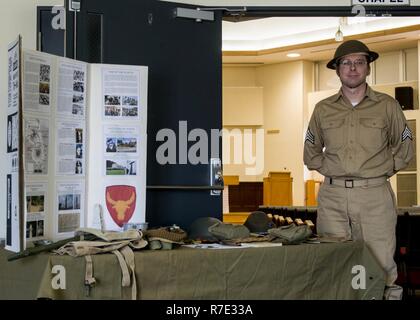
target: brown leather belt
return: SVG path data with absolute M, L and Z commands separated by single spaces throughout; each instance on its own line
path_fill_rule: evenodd
M 325 183 L 339 186 L 347 188 L 363 187 L 367 187 L 375 185 L 379 185 L 386 182 L 388 179 L 388 177 L 384 176 L 375 178 L 359 179 L 345 179 L 326 177 L 325 179 Z

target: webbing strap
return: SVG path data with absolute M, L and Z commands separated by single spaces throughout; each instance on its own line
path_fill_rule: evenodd
M 123 256 L 120 251 L 116 250 L 115 250 L 113 251 L 112 251 L 116 256 L 118 259 L 122 273 L 122 287 L 126 287 L 130 286 L 130 276 L 128 268 Z
M 121 249 L 120 250 L 125 259 L 125 260 L 127 264 L 130 268 L 133 277 L 132 282 L 132 300 L 136 300 L 137 298 L 137 286 L 135 272 L 135 266 L 134 253 L 132 249 L 128 246 L 126 246 Z
M 85 279 L 85 285 L 92 286 L 96 283 L 96 279 L 93 276 L 93 264 L 91 255 L 86 255 L 85 258 L 86 262 Z

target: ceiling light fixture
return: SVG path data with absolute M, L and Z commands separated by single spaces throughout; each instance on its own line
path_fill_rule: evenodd
M 340 26 L 339 26 L 337 31 L 335 35 L 335 41 L 339 42 L 343 41 L 344 36 L 343 35 L 342 31 L 340 30 Z
M 300 57 L 300 54 L 298 53 L 289 53 L 288 52 L 287 57 L 292 58 Z

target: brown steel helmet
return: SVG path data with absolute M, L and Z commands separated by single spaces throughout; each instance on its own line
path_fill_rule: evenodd
M 332 60 L 327 63 L 327 68 L 335 70 L 337 66 L 338 60 L 343 57 L 350 54 L 362 53 L 366 53 L 368 57 L 368 63 L 375 61 L 379 57 L 378 53 L 369 50 L 369 49 L 365 44 L 357 40 L 348 40 L 339 45 L 336 50 L 334 56 Z

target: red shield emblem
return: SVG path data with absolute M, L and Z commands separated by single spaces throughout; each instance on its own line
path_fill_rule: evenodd
M 113 220 L 117 225 L 121 227 L 130 220 L 134 213 L 136 205 L 136 188 L 132 186 L 122 185 L 107 186 L 105 192 L 106 204 L 107 208 Z

